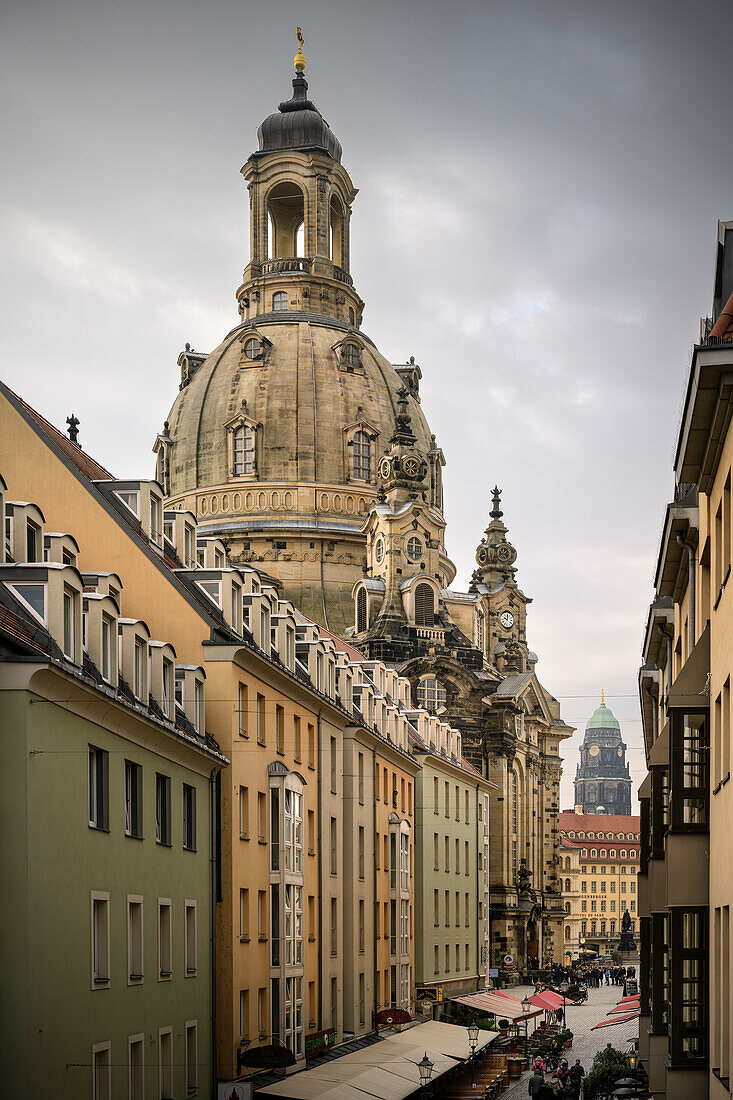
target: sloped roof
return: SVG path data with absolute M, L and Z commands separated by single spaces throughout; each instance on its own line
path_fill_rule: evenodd
M 534 673 L 530 672 L 516 674 L 511 674 L 505 677 L 498 686 L 494 695 L 500 698 L 514 698 L 532 681 Z
M 640 817 L 636 815 L 578 814 L 571 811 L 562 811 L 559 816 L 559 827 L 561 832 L 576 831 L 576 839 L 578 830 L 586 832 L 586 841 L 588 831 L 596 832 L 596 840 L 598 831 L 605 833 L 634 833 L 634 841 L 626 843 L 638 843 L 640 835 Z
M 24 411 L 44 432 L 74 464 L 85 476 L 93 480 L 114 480 L 114 475 L 84 451 L 79 445 L 72 442 L 67 436 L 48 421 L 36 410 L 17 394 L 2 383 L 2 387 Z

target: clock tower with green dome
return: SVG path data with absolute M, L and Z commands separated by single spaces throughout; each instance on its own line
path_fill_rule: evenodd
M 631 779 L 626 758 L 626 745 L 622 740 L 620 724 L 608 706 L 602 693 L 601 702 L 587 723 L 583 742 L 580 749 L 580 762 L 576 770 L 575 785 L 575 804 L 586 814 L 631 815 Z

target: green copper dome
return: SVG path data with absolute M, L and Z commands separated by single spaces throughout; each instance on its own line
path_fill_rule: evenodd
M 586 730 L 597 729 L 609 729 L 620 730 L 620 724 L 608 707 L 602 702 L 590 718 L 586 726 Z

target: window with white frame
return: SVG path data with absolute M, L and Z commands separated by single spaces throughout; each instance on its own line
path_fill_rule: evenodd
M 371 480 L 371 456 L 372 446 L 370 437 L 365 431 L 359 430 L 354 435 L 352 442 L 352 475 L 354 479 L 366 481 Z
M 92 1045 L 92 1100 L 111 1100 L 111 1041 Z
M 173 1096 L 173 1038 L 171 1026 L 159 1029 L 158 1051 L 159 1073 L 159 1095 L 162 1100 L 167 1100 Z
M 107 831 L 109 827 L 108 751 L 89 745 L 88 750 L 88 801 L 89 827 Z
M 164 658 L 162 664 L 162 708 L 164 713 L 167 718 L 172 719 L 174 715 L 174 666 L 172 662 Z
M 145 697 L 145 659 L 147 655 L 147 647 L 141 640 L 136 639 L 134 645 L 134 679 L 133 690 L 137 699 L 146 704 L 148 700 Z
M 196 1093 L 198 1086 L 198 1061 L 197 1038 L 197 1021 L 187 1021 L 185 1025 L 185 1059 L 186 1095 L 191 1096 Z
M 197 972 L 197 902 L 186 900 L 184 908 L 184 960 L 186 977 L 196 976 Z
M 170 899 L 158 899 L 158 980 L 170 980 L 172 973 L 172 904 Z
M 142 840 L 142 809 L 143 805 L 142 778 L 142 766 L 134 762 L 125 760 L 125 787 L 124 793 L 125 801 L 124 805 L 125 813 L 125 835 Z
M 144 963 L 143 922 L 143 900 L 141 896 L 127 895 L 127 934 L 128 956 L 128 984 L 138 984 L 143 981 L 144 973 L 143 967 Z
M 183 848 L 192 851 L 196 851 L 196 789 L 188 784 L 183 784 Z
M 433 714 L 446 705 L 446 691 L 443 685 L 435 677 L 427 676 L 420 679 L 417 684 L 416 695 L 418 705 L 422 708 Z
M 110 897 L 108 892 L 91 891 L 91 989 L 109 988 L 110 982 Z
M 286 292 L 275 292 L 272 297 L 272 307 L 273 311 L 287 310 L 288 306 L 288 296 Z
M 144 1100 L 144 1033 L 128 1037 L 128 1092 L 129 1100 Z
M 256 430 L 251 424 L 240 424 L 233 429 L 231 442 L 232 448 L 232 472 L 234 476 L 242 476 L 255 473 L 255 452 Z
M 72 661 L 76 661 L 76 611 L 78 600 L 78 594 L 71 588 L 65 585 L 63 596 L 63 644 L 64 654 Z

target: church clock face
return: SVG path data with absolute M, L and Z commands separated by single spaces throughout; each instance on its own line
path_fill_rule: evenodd
M 486 546 L 482 546 L 477 550 L 476 557 L 477 562 L 481 565 L 485 565 L 488 559 L 488 552 Z
M 501 613 L 499 621 L 501 626 L 505 629 L 508 630 L 512 628 L 515 622 L 514 614 L 510 610 L 506 610 Z
M 383 458 L 380 463 L 379 470 L 379 475 L 383 480 L 387 480 L 391 477 L 392 469 L 390 460 L 387 458 Z
M 595 757 L 599 756 L 600 750 L 599 745 L 595 744 L 591 744 L 588 751 L 589 751 L 590 756 Z
M 620 757 L 624 756 L 623 755 L 623 749 L 620 747 L 618 747 L 617 750 L 617 755 Z
M 403 470 L 405 475 L 412 478 L 417 477 L 420 471 L 420 461 L 416 458 L 411 456 L 404 459 L 403 464 Z

